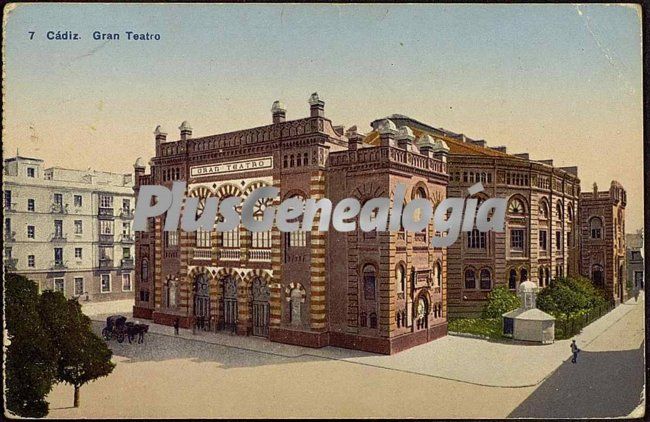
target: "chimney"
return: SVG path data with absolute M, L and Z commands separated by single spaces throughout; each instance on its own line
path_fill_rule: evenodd
M 529 160 L 529 153 L 517 153 L 519 154 L 514 154 L 515 157 L 521 158 L 527 160 Z
M 391 146 L 394 144 L 393 140 L 398 131 L 396 126 L 390 119 L 384 119 L 379 125 L 378 129 L 380 136 L 380 146 Z
M 364 136 L 357 131 L 357 126 L 352 126 L 346 131 L 346 135 L 348 139 L 348 150 L 356 150 L 361 148 Z
M 190 138 L 191 138 L 192 133 L 192 129 L 190 125 L 187 121 L 183 121 L 181 125 L 179 127 L 181 138 L 181 140 L 186 140 Z
M 157 147 L 162 143 L 166 142 L 167 133 L 166 132 L 159 124 L 154 130 L 155 140 L 156 147 Z
M 594 182 L 593 185 L 593 196 L 595 199 L 598 198 L 598 186 L 596 182 Z
M 494 147 L 488 147 L 491 149 L 505 154 L 507 151 L 507 150 L 506 146 L 496 146 Z
M 546 165 L 553 166 L 553 161 L 552 159 L 548 159 L 546 160 L 539 160 L 539 162 Z
M 281 123 L 286 121 L 286 108 L 282 102 L 278 100 L 276 100 L 273 104 L 271 109 L 272 115 L 272 120 L 274 124 Z
M 310 97 L 308 101 L 310 107 L 311 117 L 324 117 L 324 101 L 320 100 L 318 95 L 315 91 Z
M 410 128 L 406 126 L 401 126 L 398 130 L 396 137 L 397 142 L 399 147 L 408 151 L 412 149 L 413 142 L 415 138 L 414 134 Z

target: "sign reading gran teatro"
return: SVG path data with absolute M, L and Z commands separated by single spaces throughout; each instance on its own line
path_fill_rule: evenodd
M 273 158 L 269 156 L 255 159 L 234 161 L 230 162 L 208 165 L 196 166 L 190 167 L 190 176 L 195 177 L 209 176 L 213 175 L 260 170 L 273 168 Z

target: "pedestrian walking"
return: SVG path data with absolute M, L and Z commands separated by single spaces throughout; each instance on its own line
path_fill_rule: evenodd
M 572 358 L 571 362 L 575 364 L 576 362 L 577 364 L 577 357 L 580 350 L 577 346 L 575 339 L 573 339 L 571 344 Z
M 174 331 L 175 335 L 179 335 L 179 322 L 180 324 L 179 318 L 176 318 L 173 325 L 174 327 Z

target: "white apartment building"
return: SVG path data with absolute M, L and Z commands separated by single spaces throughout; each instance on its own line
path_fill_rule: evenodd
M 3 230 L 5 271 L 21 274 L 37 282 L 40 291 L 47 289 L 62 291 L 66 297 L 79 297 L 80 301 L 96 301 L 133 298 L 134 279 L 134 236 L 132 229 L 135 202 L 133 188 L 133 176 L 129 174 L 119 174 L 89 170 L 83 171 L 56 167 L 43 168 L 43 160 L 17 156 L 4 160 L 3 200 L 4 208 Z

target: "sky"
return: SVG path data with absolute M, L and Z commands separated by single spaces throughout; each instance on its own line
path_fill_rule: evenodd
M 309 115 L 308 96 L 316 90 L 325 102 L 325 114 L 336 124 L 357 125 L 361 131 L 369 131 L 371 121 L 396 112 L 477 139 L 485 139 L 490 146 L 506 145 L 510 153 L 529 152 L 531 159 L 553 159 L 556 166 L 578 166 L 583 191 L 591 191 L 594 181 L 604 191 L 613 179 L 621 182 L 628 192 L 626 232 L 633 232 L 643 226 L 643 167 L 642 40 L 640 10 L 637 6 L 596 4 L 402 5 L 140 4 L 21 4 L 4 13 L 3 157 L 19 154 L 44 159 L 47 165 L 130 173 L 138 156 L 147 162 L 154 152 L 154 128 L 161 124 L 175 140 L 182 120 L 190 121 L 196 137 L 270 124 L 272 102 L 279 99 L 286 103 L 288 120 Z M 47 40 L 47 31 L 76 32 L 80 40 Z M 126 40 L 126 32 L 160 34 L 160 41 Z M 120 34 L 120 40 L 94 40 L 94 31 Z

